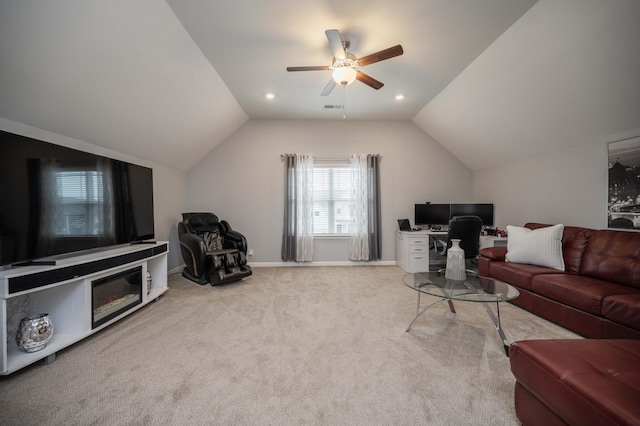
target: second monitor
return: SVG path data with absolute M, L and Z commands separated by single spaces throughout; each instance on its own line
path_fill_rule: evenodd
M 493 226 L 494 222 L 494 208 L 493 204 L 487 203 L 467 203 L 463 204 L 415 204 L 415 214 L 414 221 L 417 226 L 434 225 L 447 225 L 452 217 L 456 216 L 469 215 L 479 216 L 482 220 L 484 226 Z
M 494 225 L 494 205 L 489 203 L 479 204 L 451 204 L 450 215 L 452 219 L 455 216 L 470 215 L 479 216 L 483 222 L 483 226 L 490 226 L 490 227 Z

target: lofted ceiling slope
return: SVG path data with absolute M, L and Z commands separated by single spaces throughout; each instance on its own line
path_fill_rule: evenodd
M 392 2 L 385 0 L 311 0 L 306 2 L 243 0 L 224 2 L 220 0 L 56 1 L 0 1 L 0 116 L 185 171 L 251 118 L 272 119 L 329 119 L 366 120 L 412 120 L 473 170 L 577 144 L 611 139 L 612 135 L 640 131 L 640 55 L 636 54 L 640 35 L 640 3 L 636 0 L 432 0 Z M 324 31 L 335 27 L 351 45 L 350 51 L 360 57 L 401 43 L 404 55 L 364 67 L 363 71 L 386 84 L 377 91 L 357 81 L 342 91 L 338 86 L 327 98 L 319 95 L 331 76 L 328 71 L 287 73 L 286 66 L 330 65 L 332 57 Z M 324 105 L 339 105 L 345 100 L 345 110 L 327 109 Z M 272 101 L 265 98 L 267 92 L 276 95 Z M 397 102 L 397 93 L 406 97 Z
M 0 116 L 69 137 L 186 171 L 245 122 L 248 118 L 225 83 L 204 56 L 164 1 L 151 0 L 123 1 L 92 1 L 76 0 L 46 1 L 0 1 Z
M 622 138 L 640 135 L 640 4 L 638 0 L 565 0 L 561 1 L 541 0 L 514 25 L 503 34 L 447 87 L 417 114 L 414 121 L 470 168 L 476 170 L 583 144 L 610 142 Z

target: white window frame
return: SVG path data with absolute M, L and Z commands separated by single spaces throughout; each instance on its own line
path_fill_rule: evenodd
M 316 196 L 320 190 L 317 186 L 325 182 L 316 175 L 314 175 L 314 189 L 314 209 L 313 213 L 314 217 L 314 237 L 319 238 L 329 237 L 330 238 L 342 238 L 349 237 L 349 224 L 342 221 L 337 223 L 335 215 L 336 211 L 335 203 L 341 201 L 351 203 L 350 194 L 351 186 L 348 185 L 342 188 L 335 188 L 334 181 L 329 182 L 329 195 L 327 213 L 327 229 L 335 229 L 340 226 L 344 227 L 346 224 L 346 231 L 341 233 L 333 232 L 318 232 L 316 227 L 321 225 L 315 221 L 322 215 L 321 211 L 316 210 L 316 203 L 321 203 L 326 202 L 324 199 L 318 202 Z M 340 159 L 315 159 L 314 169 L 339 169 L 345 173 L 342 177 L 350 176 L 350 164 L 348 158 Z M 349 198 L 340 198 L 335 194 L 340 191 L 344 192 L 345 188 L 349 193 Z M 333 172 L 330 172 L 330 179 L 334 178 Z M 350 218 L 348 211 L 346 217 Z M 337 208 L 339 211 L 342 207 Z

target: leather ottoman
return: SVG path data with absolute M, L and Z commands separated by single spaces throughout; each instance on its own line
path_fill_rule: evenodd
M 532 340 L 515 342 L 510 347 L 510 357 L 511 369 L 516 379 L 515 392 L 515 408 L 518 419 L 525 425 L 640 425 L 640 340 L 592 339 L 558 339 L 554 340 Z

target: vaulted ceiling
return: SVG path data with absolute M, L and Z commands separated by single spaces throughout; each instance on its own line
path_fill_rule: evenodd
M 305 2 L 244 0 L 172 0 L 106 1 L 62 0 L 51 2 L 26 0 L 0 3 L 0 117 L 23 123 L 186 171 L 250 118 L 280 119 L 412 120 L 473 170 L 582 143 L 606 140 L 614 135 L 640 131 L 640 58 L 638 54 L 640 3 L 636 0 L 411 0 L 395 2 L 384 0 L 314 0 Z M 405 54 L 361 68 L 384 85 L 379 91 L 357 81 L 343 89 L 336 87 L 329 96 L 319 96 L 330 77 L 330 71 L 286 72 L 286 66 L 330 65 L 332 56 L 324 31 L 337 28 L 358 58 L 401 43 Z M 324 108 L 344 103 L 346 109 Z

